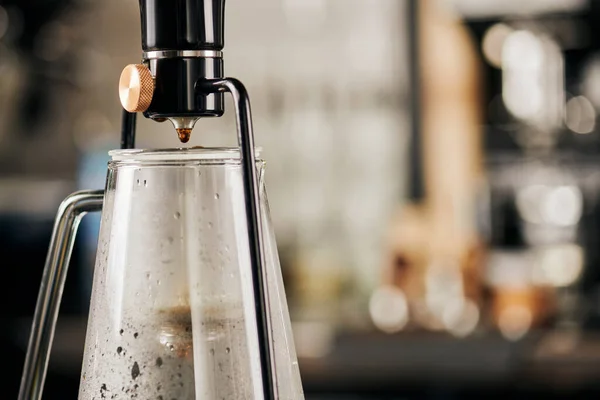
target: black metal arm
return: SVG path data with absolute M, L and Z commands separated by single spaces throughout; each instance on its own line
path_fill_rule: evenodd
M 196 90 L 200 94 L 223 92 L 230 92 L 233 98 L 236 112 L 237 132 L 240 149 L 245 199 L 249 244 L 257 327 L 263 391 L 265 400 L 274 400 L 278 399 L 274 370 L 274 358 L 271 347 L 272 342 L 270 324 L 268 317 L 268 300 L 266 288 L 266 272 L 262 242 L 262 237 L 261 215 L 254 146 L 254 140 L 249 96 L 245 87 L 242 82 L 234 78 L 226 78 L 214 80 L 201 80 L 196 83 Z
M 136 127 L 137 113 L 131 113 L 123 109 L 122 112 L 121 138 L 120 149 L 130 149 L 135 147 L 135 139 Z

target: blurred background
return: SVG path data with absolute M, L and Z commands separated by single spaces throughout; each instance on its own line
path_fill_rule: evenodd
M 268 164 L 266 177 L 306 399 L 455 399 L 493 394 L 508 397 L 542 395 L 546 398 L 596 398 L 600 393 L 600 208 L 600 2 L 586 0 L 226 0 L 225 74 L 241 79 L 250 88 L 257 141 Z M 118 148 L 121 108 L 116 91 L 123 66 L 140 61 L 139 2 L 132 0 L 0 0 L 0 252 L 2 256 L 0 352 L 7 372 L 0 376 L 3 398 L 15 398 L 54 216 L 62 198 L 76 189 L 103 189 L 109 149 Z M 76 398 L 98 230 L 98 216 L 86 216 L 77 240 L 54 342 L 44 398 L 48 399 Z M 188 145 L 236 145 L 231 105 L 224 119 L 199 121 Z M 137 147 L 180 147 L 171 126 L 138 118 Z

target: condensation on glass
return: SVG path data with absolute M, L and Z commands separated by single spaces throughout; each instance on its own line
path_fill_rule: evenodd
M 80 389 L 79 399 L 197 399 L 259 399 L 263 397 L 244 201 L 242 174 L 238 149 L 194 149 L 167 151 L 121 150 L 111 152 L 93 286 Z M 264 163 L 258 160 L 270 327 L 272 335 L 278 399 L 304 399 L 275 241 L 264 186 Z

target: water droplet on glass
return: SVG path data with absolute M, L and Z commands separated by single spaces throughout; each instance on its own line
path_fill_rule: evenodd
M 224 248 L 225 252 L 229 252 L 229 246 L 227 245 L 226 244 Z
M 171 246 L 174 240 L 172 236 L 167 238 L 163 239 L 160 244 L 162 250 L 160 253 L 161 257 L 161 261 L 163 264 L 167 264 L 172 262 L 172 256 L 171 251 L 167 248 Z
M 134 364 L 131 371 L 131 375 L 133 379 L 136 379 L 140 374 L 139 366 L 137 362 L 134 362 Z
M 174 214 L 174 218 L 177 219 L 179 219 L 181 215 L 179 212 L 175 212 Z
M 208 222 L 208 227 L 210 228 L 214 227 L 213 226 L 212 222 Z
M 150 273 L 146 273 L 146 278 L 149 279 L 151 278 L 151 274 Z
M 144 180 L 144 185 L 146 188 L 147 184 L 147 180 Z
M 168 347 L 170 351 L 174 351 L 174 346 L 172 344 L 168 344 Z
M 210 354 L 213 355 L 214 355 L 214 351 L 215 353 L 214 349 L 211 348 L 210 350 Z
M 161 281 L 159 280 L 157 280 L 156 283 L 157 286 L 160 286 L 161 285 Z
M 137 180 L 137 184 L 139 187 L 140 183 L 140 181 L 138 178 Z
M 216 192 L 214 197 L 217 201 L 218 200 L 220 196 L 219 196 L 218 192 L 217 194 Z
M 228 346 L 226 349 L 226 353 L 229 354 L 230 353 L 230 349 Z

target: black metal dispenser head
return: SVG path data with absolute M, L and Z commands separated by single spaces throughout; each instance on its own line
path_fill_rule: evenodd
M 126 67 L 120 81 L 121 102 L 128 112 L 143 112 L 144 116 L 159 121 L 170 120 L 180 135 L 181 141 L 186 141 L 196 121 L 201 117 L 209 117 L 222 116 L 224 112 L 224 93 L 200 93 L 194 89 L 197 82 L 204 79 L 223 79 L 224 16 L 225 0 L 140 0 L 141 30 L 143 56 L 141 64 Z M 143 79 L 144 75 L 152 77 L 153 83 Z
M 224 46 L 224 12 L 225 0 L 140 0 L 140 6 L 142 33 L 142 50 L 147 51 L 176 50 L 210 50 L 221 51 Z

